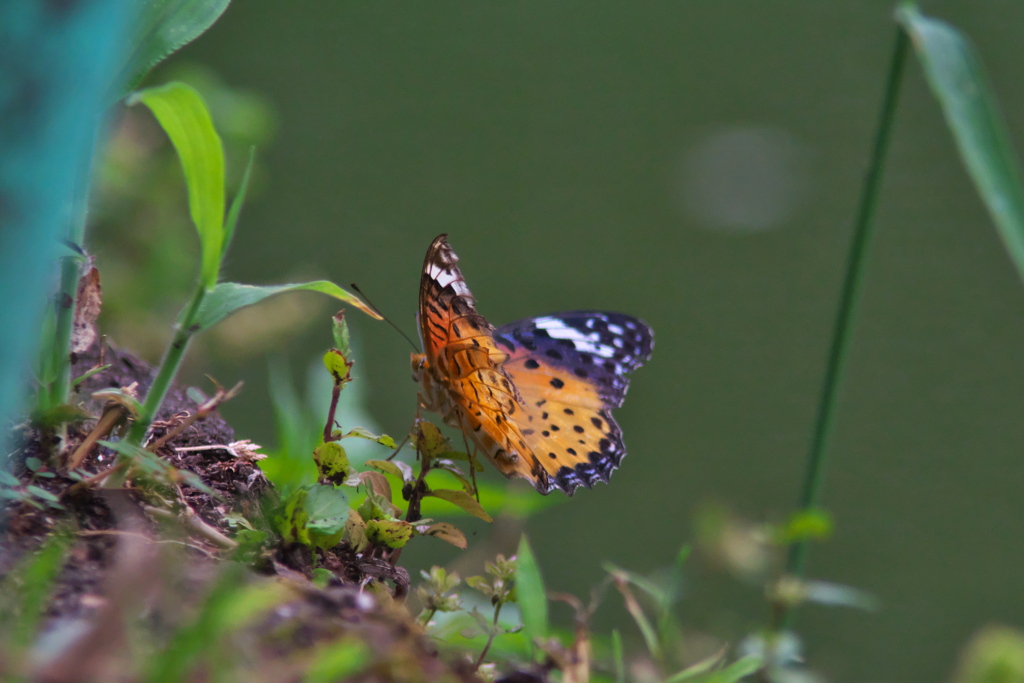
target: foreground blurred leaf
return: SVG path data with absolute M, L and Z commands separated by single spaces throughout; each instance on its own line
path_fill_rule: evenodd
M 57 532 L 50 535 L 34 555 L 23 559 L 20 566 L 9 572 L 2 585 L 3 602 L 0 606 L 0 621 L 6 622 L 10 629 L 7 634 L 17 646 L 26 647 L 35 639 L 39 624 L 53 588 L 54 582 L 63 565 L 71 544 L 71 535 L 63 532 Z
M 316 482 L 318 475 L 315 461 L 310 455 L 314 450 L 318 434 L 322 428 L 310 420 L 313 410 L 307 410 L 298 396 L 286 363 L 281 358 L 271 359 L 269 367 L 270 395 L 274 410 L 278 450 L 257 464 L 283 497 L 287 497 L 290 492 L 303 485 Z
M 218 284 L 204 299 L 196 320 L 199 330 L 206 329 L 242 308 L 259 303 L 269 297 L 288 292 L 303 291 L 319 292 L 350 303 L 377 320 L 381 318 L 359 299 L 345 290 L 331 282 L 322 280 L 312 282 L 278 285 L 258 286 L 227 282 Z
M 122 72 L 122 82 L 127 89 L 136 86 L 150 69 L 174 52 L 202 34 L 217 20 L 230 4 L 230 0 L 148 0 L 140 4 L 142 8 L 136 20 L 134 34 L 130 48 L 131 52 Z
M 910 36 L 928 82 L 942 109 L 963 161 L 985 205 L 1020 276 L 1024 279 L 1024 194 L 1021 172 L 994 95 L 990 87 L 981 62 L 970 42 L 958 30 L 946 23 L 923 15 L 914 4 L 907 3 L 897 10 L 897 20 Z
M 154 653 L 147 661 L 147 673 L 140 679 L 146 683 L 173 683 L 191 679 L 188 674 L 201 658 L 223 656 L 223 652 L 217 647 L 221 640 L 233 630 L 255 621 L 261 614 L 290 597 L 288 591 L 279 585 L 268 583 L 249 584 L 245 582 L 246 572 L 240 564 L 228 564 L 220 574 L 192 622 L 184 624 L 172 633 L 166 647 Z
M 197 91 L 184 83 L 173 82 L 166 85 L 140 91 L 129 97 L 129 104 L 140 102 L 149 107 L 169 137 L 180 159 L 188 190 L 190 214 L 200 237 L 201 249 L 201 282 L 207 290 L 214 289 L 218 277 L 224 242 L 225 188 L 224 184 L 225 164 L 221 140 L 215 129 L 205 103 Z
M 548 634 L 548 612 L 547 597 L 542 577 L 527 536 L 522 534 L 516 556 L 518 560 L 516 574 L 516 600 L 520 608 L 524 629 L 528 638 L 532 642 L 538 639 L 546 638 Z
M 352 639 L 343 639 L 318 646 L 309 658 L 310 664 L 304 679 L 305 683 L 330 683 L 347 679 L 363 670 L 370 661 L 372 653 L 369 647 L 361 641 Z

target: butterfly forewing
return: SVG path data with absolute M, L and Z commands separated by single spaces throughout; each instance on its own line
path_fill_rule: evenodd
M 426 255 L 420 289 L 419 324 L 425 354 L 413 356 L 415 372 L 425 391 L 420 394 L 424 406 L 440 413 L 447 423 L 461 429 L 506 476 L 528 479 L 542 494 L 558 488 L 571 495 L 578 486 L 592 487 L 597 481 L 606 481 L 625 455 L 621 432 L 610 411 L 621 404 L 629 383 L 625 376 L 649 358 L 653 344 L 652 332 L 642 321 L 622 314 L 598 311 L 578 311 L 523 320 L 495 329 L 480 315 L 444 234 L 433 241 Z

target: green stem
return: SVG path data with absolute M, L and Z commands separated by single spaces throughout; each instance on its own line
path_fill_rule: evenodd
M 61 269 L 60 288 L 55 302 L 56 324 L 56 337 L 53 349 L 52 367 L 57 369 L 56 375 L 47 392 L 50 407 L 67 403 L 70 391 L 71 369 L 70 348 L 80 270 L 81 256 L 69 255 L 61 259 Z M 84 246 L 88 199 L 92 161 L 96 148 L 96 138 L 94 134 L 92 152 L 80 167 L 72 195 L 71 215 L 66 236 L 67 241 L 79 248 Z
M 140 414 L 133 423 L 128 436 L 128 442 L 135 445 L 141 445 L 147 432 L 161 405 L 171 384 L 175 377 L 189 342 L 196 332 L 195 321 L 203 300 L 207 292 L 200 282 L 176 330 L 174 338 L 166 351 L 156 376 L 148 392 Z
M 872 231 L 872 222 L 877 204 L 886 153 L 896 109 L 908 42 L 906 34 L 899 29 L 890 66 L 887 84 L 870 163 L 863 185 L 853 238 L 846 266 L 846 272 L 826 370 L 813 438 L 808 455 L 807 467 L 799 501 L 799 508 L 805 512 L 817 506 L 824 471 L 826 450 L 834 425 L 836 400 L 841 388 L 848 349 L 851 325 L 859 294 L 863 273 L 863 262 Z M 809 548 L 806 541 L 799 541 L 790 547 L 786 568 L 787 572 L 795 576 L 803 577 Z M 787 607 L 781 616 L 781 625 L 785 626 L 790 619 L 791 610 Z
M 70 348 L 80 268 L 79 257 L 67 256 L 61 259 L 61 270 L 60 288 L 55 301 L 56 325 L 56 339 L 53 349 L 53 365 L 57 370 L 52 383 L 49 387 L 49 403 L 51 407 L 66 403 L 69 397 L 71 374 Z

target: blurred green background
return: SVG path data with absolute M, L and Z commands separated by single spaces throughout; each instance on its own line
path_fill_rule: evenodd
M 722 502 L 751 519 L 782 520 L 796 504 L 860 186 L 870 147 L 894 33 L 891 2 L 633 2 L 585 1 L 288 3 L 237 1 L 215 27 L 172 61 L 208 66 L 240 99 L 221 106 L 259 109 L 263 124 L 238 135 L 260 144 L 256 190 L 242 217 L 226 273 L 235 282 L 274 283 L 318 276 L 358 285 L 411 335 L 423 253 L 433 236 L 447 231 L 483 313 L 494 323 L 577 307 L 621 310 L 646 319 L 656 331 L 655 357 L 638 373 L 619 417 L 630 454 L 611 482 L 534 516 L 527 526 L 550 589 L 584 594 L 601 578 L 604 559 L 644 572 L 666 564 L 693 535 L 693 512 L 706 501 Z M 937 107 L 912 61 L 905 80 L 823 496 L 838 525 L 833 540 L 812 549 L 810 575 L 867 589 L 883 601 L 879 614 L 809 606 L 797 616 L 810 664 L 833 681 L 944 680 L 968 635 L 990 621 L 1024 627 L 1024 466 L 1021 462 L 1024 292 L 955 153 Z M 303 294 L 242 314 L 191 360 L 189 380 L 208 372 L 225 384 L 245 380 L 245 394 L 222 410 L 243 438 L 274 443 L 265 353 L 284 350 L 297 377 L 330 345 L 329 304 Z M 1024 139 L 1023 4 L 930 2 L 922 8 L 961 27 L 980 48 L 1015 139 Z M 350 314 L 362 351 L 356 367 L 373 414 L 387 433 L 403 435 L 415 409 L 406 342 L 387 326 Z M 685 623 L 733 642 L 768 619 L 763 594 L 695 560 L 688 564 Z M 178 304 L 186 291 L 139 292 L 118 278 L 115 254 L 132 253 L 130 238 L 106 232 L 101 219 L 95 233 L 108 310 L 133 297 L 164 296 Z M 150 349 L 164 344 L 174 307 L 143 324 L 108 332 L 124 347 Z M 402 556 L 413 567 L 452 561 L 458 550 L 419 542 Z M 191 261 L 172 254 L 191 238 L 183 225 L 148 268 L 189 269 Z M 596 624 L 605 630 L 624 613 L 604 609 Z M 234 167 L 241 168 L 244 147 L 228 148 Z

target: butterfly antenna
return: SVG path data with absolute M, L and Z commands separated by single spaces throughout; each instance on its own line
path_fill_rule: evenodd
M 418 345 L 402 330 L 389 318 L 382 313 L 379 309 L 355 283 L 350 283 L 351 288 L 358 293 L 371 308 L 386 322 L 391 326 L 404 338 L 409 342 L 415 352 L 419 352 L 420 350 Z

